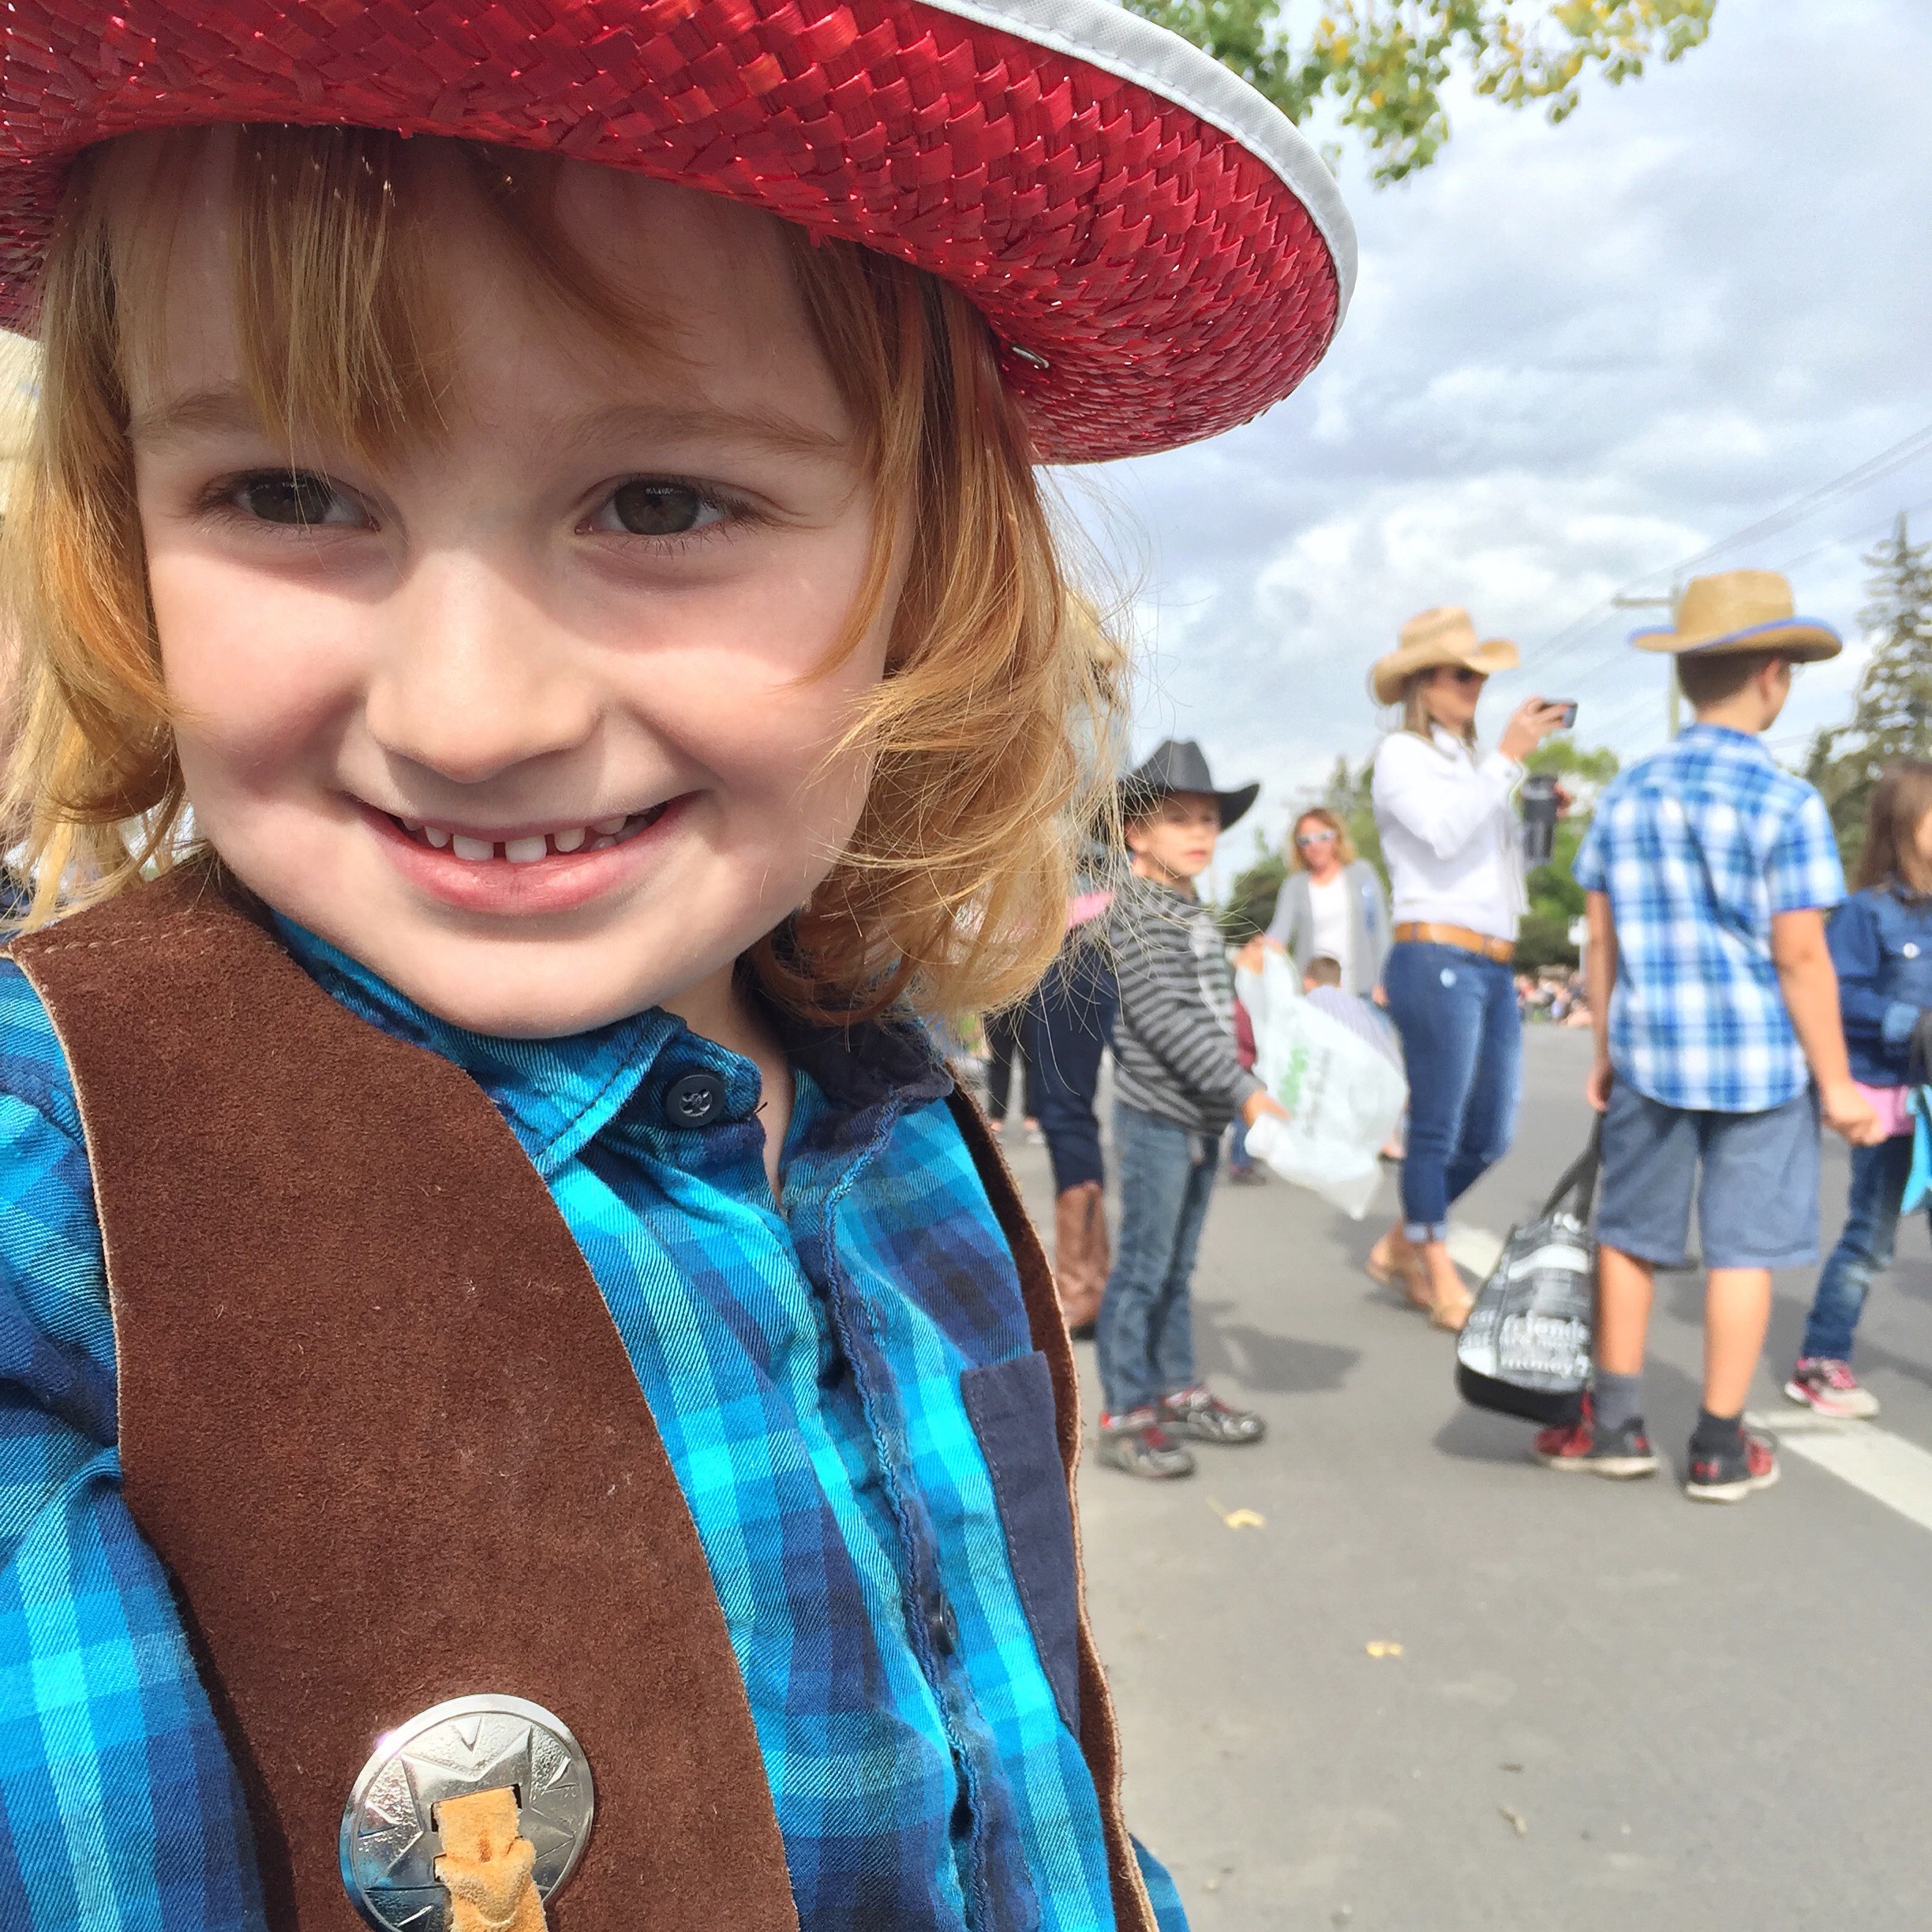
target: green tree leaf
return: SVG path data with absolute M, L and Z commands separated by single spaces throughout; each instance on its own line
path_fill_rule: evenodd
M 1675 62 L 1707 36 L 1717 0 L 1336 0 L 1301 43 L 1292 39 L 1280 19 L 1281 0 L 1125 0 L 1131 9 L 1184 36 L 1248 80 L 1298 125 L 1325 99 L 1338 125 L 1366 147 L 1379 185 L 1398 180 L 1432 162 L 1451 132 L 1442 90 L 1459 69 L 1477 93 L 1516 108 L 1541 103 L 1552 124 L 1567 118 L 1578 104 L 1581 78 L 1592 68 L 1612 85 L 1640 77 L 1650 61 Z

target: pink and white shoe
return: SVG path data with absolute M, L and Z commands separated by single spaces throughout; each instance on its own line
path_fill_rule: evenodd
M 1786 1397 L 1823 1415 L 1839 1419 L 1867 1419 L 1878 1414 L 1880 1405 L 1876 1397 L 1859 1383 L 1848 1361 L 1833 1358 L 1799 1357 L 1784 1390 Z

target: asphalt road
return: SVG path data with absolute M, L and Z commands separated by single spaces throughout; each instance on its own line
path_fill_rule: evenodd
M 1780 1485 L 1732 1508 L 1690 1504 L 1673 1479 L 1619 1485 L 1544 1472 L 1528 1459 L 1526 1427 L 1465 1409 L 1453 1391 L 1451 1342 L 1367 1281 L 1360 1264 L 1393 1201 L 1392 1182 L 1361 1224 L 1282 1183 L 1216 1192 L 1196 1286 L 1200 1358 L 1220 1388 L 1265 1413 L 1271 1435 L 1256 1448 L 1203 1451 L 1195 1479 L 1144 1485 L 1087 1458 L 1081 1487 L 1088 1587 L 1126 1733 L 1129 1820 L 1176 1874 L 1196 1932 L 1347 1927 L 1359 1932 L 1765 1932 L 1843 1927 L 1901 1932 L 1931 1926 L 1932 1529 L 1787 1450 Z M 1517 1150 L 1458 1206 L 1458 1219 L 1498 1235 L 1533 1205 L 1582 1143 L 1587 1035 L 1532 1029 Z M 1869 1305 L 1859 1354 L 1887 1436 L 1932 1448 L 1932 1271 L 1923 1222 L 1901 1232 L 1901 1259 Z M 1648 1394 L 1651 1431 L 1680 1472 L 1698 1396 L 1701 1282 L 1669 1276 L 1660 1286 Z M 1754 1408 L 1798 1414 L 1778 1392 L 1810 1297 L 1811 1272 L 1784 1276 Z M 1043 1150 L 1015 1145 L 1015 1164 L 1036 1211 L 1051 1202 Z M 1846 1163 L 1833 1144 L 1823 1178 L 1826 1241 L 1843 1212 Z M 1099 1406 L 1089 1350 L 1081 1350 L 1091 1412 Z

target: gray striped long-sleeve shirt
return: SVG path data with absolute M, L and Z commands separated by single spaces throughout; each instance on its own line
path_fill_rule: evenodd
M 1120 1005 L 1114 1035 L 1116 1095 L 1121 1101 L 1200 1133 L 1218 1135 L 1260 1083 L 1238 1065 L 1233 1032 L 1234 982 L 1214 915 L 1198 899 L 1135 876 L 1123 884 L 1110 908 L 1109 932 L 1119 983 Z

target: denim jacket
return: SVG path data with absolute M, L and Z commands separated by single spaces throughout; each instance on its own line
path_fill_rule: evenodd
M 1828 942 L 1839 979 L 1840 1009 L 1852 1076 L 1869 1087 L 1896 1087 L 1907 1080 L 1910 1037 L 1923 1008 L 1932 1007 L 1932 897 L 1914 895 L 1894 885 L 1862 889 L 1840 904 L 1828 924 Z

